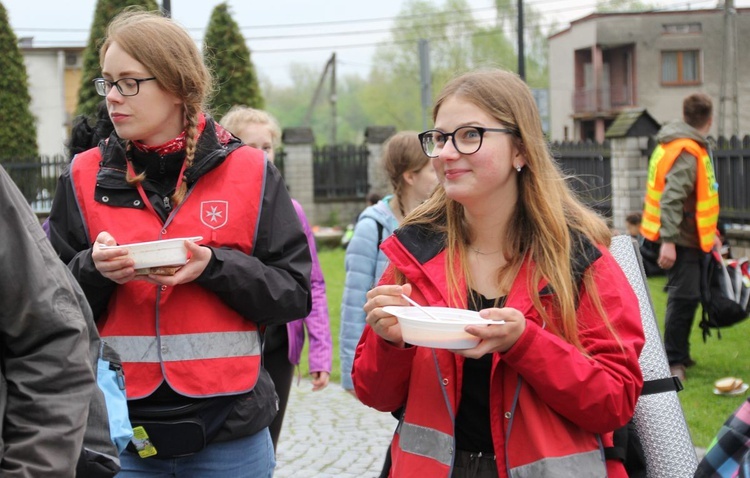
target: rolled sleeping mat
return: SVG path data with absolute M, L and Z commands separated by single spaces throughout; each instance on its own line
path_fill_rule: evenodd
M 643 446 L 646 460 L 648 478 L 678 478 L 693 477 L 699 463 L 695 450 L 677 393 L 681 386 L 678 381 L 670 377 L 669 365 L 663 345 L 637 244 L 629 235 L 618 235 L 613 238 L 609 249 L 625 274 L 638 299 L 642 323 L 646 341 L 639 360 L 644 380 L 644 392 L 638 400 L 633 419 L 636 430 Z

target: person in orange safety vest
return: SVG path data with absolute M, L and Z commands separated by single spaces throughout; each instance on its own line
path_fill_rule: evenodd
M 690 355 L 689 336 L 700 299 L 700 265 L 702 257 L 714 247 L 721 247 L 716 231 L 719 214 L 718 186 L 708 143 L 706 138 L 712 125 L 713 107 L 711 98 L 702 92 L 686 96 L 683 102 L 683 120 L 667 123 L 657 135 L 658 144 L 650 159 L 641 230 L 644 237 L 661 243 L 657 262 L 660 267 L 667 270 L 667 289 L 668 295 L 665 321 L 664 342 L 671 373 L 682 381 L 686 380 L 686 368 L 695 363 Z

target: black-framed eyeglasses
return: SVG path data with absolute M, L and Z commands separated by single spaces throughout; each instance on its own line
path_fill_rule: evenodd
M 447 138 L 451 138 L 454 147 L 460 154 L 469 155 L 475 153 L 481 148 L 483 137 L 486 132 L 495 132 L 511 134 L 517 134 L 516 130 L 508 128 L 487 128 L 476 126 L 462 126 L 450 133 L 441 131 L 436 129 L 426 131 L 418 135 L 424 152 L 428 157 L 434 158 L 438 157 L 445 145 Z
M 157 77 L 150 77 L 148 78 L 122 78 L 116 81 L 111 81 L 104 78 L 97 78 L 93 80 L 96 91 L 100 96 L 106 96 L 111 90 L 114 85 L 122 96 L 136 96 L 139 92 L 140 83 L 147 81 L 155 80 Z

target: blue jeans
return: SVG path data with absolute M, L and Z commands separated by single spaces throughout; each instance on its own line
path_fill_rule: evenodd
M 116 475 L 117 478 L 138 478 L 142 477 L 157 478 L 259 478 L 271 478 L 276 464 L 271 438 L 267 427 L 254 435 L 226 442 L 210 443 L 202 451 L 190 456 L 168 459 L 160 459 L 153 457 L 143 459 L 137 454 L 126 450 L 121 456 L 121 472 Z

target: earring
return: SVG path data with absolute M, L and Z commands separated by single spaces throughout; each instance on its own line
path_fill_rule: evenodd
M 520 173 L 523 167 L 524 166 L 518 165 L 516 165 L 515 168 L 516 169 L 518 173 Z

